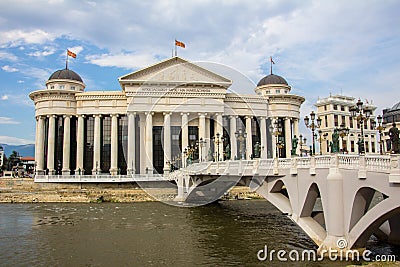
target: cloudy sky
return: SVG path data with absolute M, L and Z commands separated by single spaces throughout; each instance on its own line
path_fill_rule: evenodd
M 30 1 L 0 0 L 0 143 L 16 144 L 33 143 L 35 138 L 34 106 L 28 97 L 29 92 L 44 88 L 46 81 L 52 72 L 65 67 L 65 52 L 67 48 L 77 53 L 77 58 L 70 60 L 69 67 L 81 75 L 89 90 L 119 90 L 118 77 L 137 69 L 170 57 L 175 38 L 186 43 L 186 49 L 180 49 L 179 56 L 194 62 L 210 61 L 229 66 L 248 77 L 253 84 L 269 73 L 269 55 L 275 59 L 274 73 L 285 77 L 293 88 L 292 92 L 307 97 L 302 109 L 302 117 L 308 114 L 317 98 L 340 93 L 369 100 L 378 106 L 379 111 L 400 101 L 399 87 L 400 75 L 400 1 L 394 0 L 313 1 L 309 0 L 293 1 L 276 0 L 254 1 L 225 0 L 219 1 L 204 0 L 200 1 L 165 0 L 153 1 L 83 1 L 67 0 Z M 254 88 L 251 84 L 235 90 L 244 93 L 252 93 Z

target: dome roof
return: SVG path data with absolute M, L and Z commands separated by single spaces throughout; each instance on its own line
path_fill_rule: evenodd
M 287 81 L 282 77 L 274 74 L 269 74 L 271 75 L 268 75 L 263 78 L 258 82 L 257 86 L 267 85 L 272 84 L 279 84 L 288 85 Z
M 76 81 L 83 82 L 82 78 L 75 72 L 69 69 L 61 69 L 63 70 L 58 70 L 53 73 L 49 78 L 48 80 L 59 79 L 75 80 Z

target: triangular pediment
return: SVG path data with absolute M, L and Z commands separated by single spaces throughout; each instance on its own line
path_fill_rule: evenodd
M 228 88 L 232 83 L 232 81 L 213 72 L 178 57 L 173 57 L 143 69 L 130 73 L 119 78 L 120 85 L 127 83 L 136 83 L 140 84 L 145 83 L 173 83 L 202 84 L 214 84 Z

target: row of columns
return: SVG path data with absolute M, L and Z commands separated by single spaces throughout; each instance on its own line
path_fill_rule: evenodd
M 153 169 L 153 118 L 154 112 L 149 112 L 145 113 L 139 113 L 140 137 L 140 173 L 152 173 Z M 135 155 L 136 147 L 135 143 L 136 137 L 136 112 L 128 112 L 128 133 L 127 170 L 128 174 L 136 173 L 135 165 L 136 161 Z M 117 174 L 118 166 L 118 114 L 111 114 L 111 156 L 110 173 L 114 175 Z M 94 129 L 93 166 L 92 173 L 96 174 L 100 173 L 101 148 L 101 115 L 94 115 Z M 44 167 L 44 155 L 45 117 L 39 115 L 38 119 L 36 133 L 37 138 L 36 141 L 37 146 L 36 150 L 37 168 L 38 171 L 43 171 Z M 77 138 L 76 171 L 84 169 L 84 138 L 85 134 L 84 123 L 84 115 L 77 115 Z M 164 112 L 164 129 L 163 133 L 164 145 L 164 173 L 169 171 L 168 162 L 172 160 L 171 149 L 171 112 Z M 62 173 L 67 176 L 70 172 L 70 127 L 71 115 L 64 115 L 63 165 Z M 47 165 L 50 174 L 54 174 L 55 170 L 54 154 L 55 148 L 55 121 L 56 115 L 49 115 Z M 237 151 L 237 139 L 235 133 L 237 129 L 237 120 L 238 116 L 230 116 L 230 121 L 231 159 L 238 158 Z M 261 158 L 267 158 L 267 138 L 266 117 L 258 117 L 260 125 L 261 143 L 260 142 L 261 154 Z M 252 136 L 252 115 L 245 117 L 246 135 L 246 153 L 248 160 L 253 153 Z M 189 132 L 188 128 L 189 124 L 189 113 L 181 113 L 182 148 L 189 147 Z M 209 140 L 210 136 L 207 132 L 207 125 L 209 128 L 209 123 L 206 119 L 207 113 L 198 113 L 198 123 L 199 139 Z M 223 135 L 223 117 L 221 113 L 216 113 L 216 132 Z M 290 127 L 290 120 L 289 123 L 285 123 L 286 131 L 287 144 L 291 144 Z M 205 145 L 205 151 L 208 151 L 210 144 Z M 287 146 L 287 152 L 290 156 L 290 146 Z M 295 124 L 295 134 L 298 130 Z M 205 159 L 205 154 L 201 156 Z M 199 153 L 203 154 L 204 150 Z
M 44 173 L 45 121 L 45 117 L 41 116 L 37 117 L 36 134 L 36 148 L 35 152 L 36 166 L 37 173 Z M 71 127 L 71 115 L 64 115 L 63 150 L 63 154 L 62 175 L 69 175 L 71 171 L 70 168 L 70 158 L 71 144 L 70 139 L 71 135 L 70 131 Z M 118 114 L 111 114 L 111 161 L 110 172 L 112 175 L 116 175 L 118 171 Z M 55 123 L 56 115 L 48 115 L 49 122 L 48 126 L 47 161 L 47 167 L 50 174 L 55 174 L 55 169 L 54 155 L 55 149 L 55 133 L 56 135 Z M 93 166 L 92 173 L 96 174 L 100 173 L 101 145 L 100 140 L 101 142 L 101 115 L 94 115 L 94 144 L 93 148 L 94 152 L 93 157 Z M 77 115 L 77 139 L 76 172 L 83 171 L 84 167 L 84 115 Z M 135 144 L 130 143 L 131 146 Z

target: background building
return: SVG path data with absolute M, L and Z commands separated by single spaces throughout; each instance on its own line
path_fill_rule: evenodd
M 391 128 L 393 123 L 395 123 L 396 127 L 400 129 L 400 102 L 398 102 L 390 108 L 386 109 L 383 110 L 383 116 L 382 125 L 383 127 L 381 136 L 382 138 L 382 145 L 385 152 L 387 152 L 391 150 L 391 143 L 388 134 L 389 129 Z
M 330 96 L 318 100 L 315 106 L 317 108 L 316 117 L 321 119 L 321 125 L 320 130 L 322 135 L 321 146 L 322 155 L 330 152 L 330 143 L 332 140 L 332 134 L 335 128 L 348 128 L 349 130 L 348 134 L 344 136 L 341 136 L 339 140 L 340 150 L 345 153 L 356 154 L 358 153 L 358 141 L 361 136 L 361 124 L 356 119 L 351 117 L 350 107 L 356 107 L 357 98 L 341 95 Z M 378 147 L 379 144 L 378 133 L 371 122 L 376 121 L 376 116 L 373 114 L 377 107 L 364 100 L 363 105 L 363 109 L 369 109 L 372 115 L 368 118 L 364 124 L 364 129 L 365 153 L 379 153 Z M 315 140 L 319 142 L 320 138 L 319 135 Z
M 227 92 L 233 81 L 178 57 L 174 57 L 143 69 L 130 73 L 119 78 L 121 91 L 94 91 L 84 92 L 85 86 L 80 76 L 72 70 L 66 69 L 55 71 L 47 81 L 45 89 L 32 92 L 29 97 L 34 101 L 37 121 L 35 158 L 37 174 L 92 174 L 109 173 L 113 175 L 137 173 L 168 173 L 173 165 L 178 167 L 184 165 L 187 160 L 231 160 L 256 157 L 266 158 L 275 156 L 275 140 L 271 126 L 275 119 L 283 126 L 279 137 L 281 145 L 281 156 L 290 156 L 292 135 L 298 134 L 300 107 L 305 98 L 290 93 L 291 88 L 284 78 L 271 74 L 261 79 L 254 91 L 258 94 L 239 94 Z

